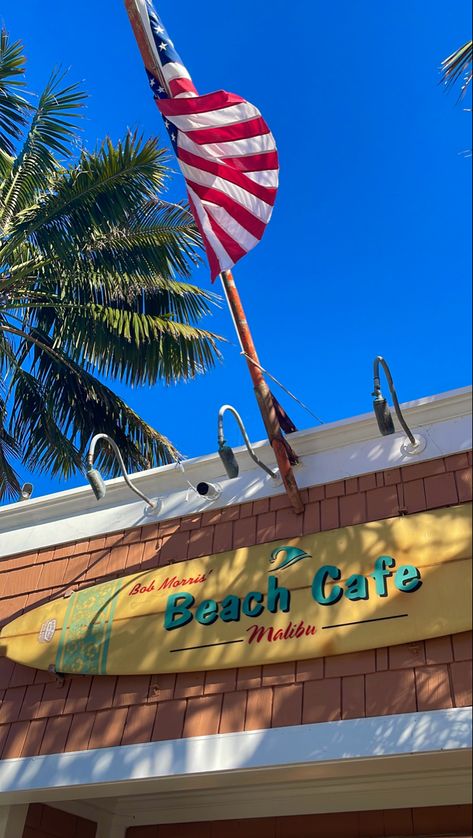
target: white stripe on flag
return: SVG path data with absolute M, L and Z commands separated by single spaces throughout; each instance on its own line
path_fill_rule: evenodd
M 202 204 L 208 212 L 215 220 L 230 236 L 236 242 L 247 252 L 254 248 L 260 241 L 239 224 L 224 208 L 211 203 L 207 201 L 202 201 Z
M 180 78 L 191 80 L 191 76 L 185 67 L 181 63 L 174 62 L 163 65 L 163 74 L 167 82 Z
M 257 108 L 248 103 L 231 106 L 217 110 L 192 115 L 176 116 L 171 116 L 167 117 L 177 128 L 186 132 L 206 128 L 216 128 L 247 121 L 261 116 Z
M 197 144 L 184 133 L 179 133 L 179 146 L 195 154 L 202 156 L 209 156 L 220 159 L 235 157 L 240 157 L 263 153 L 276 150 L 276 144 L 272 134 L 267 134 L 252 138 L 222 143 L 206 144 Z
M 188 191 L 197 213 L 204 233 L 219 262 L 222 271 L 233 267 L 233 262 L 211 227 L 210 222 L 202 205 L 199 197 L 188 185 Z
M 268 171 L 254 172 L 245 172 L 246 177 L 263 186 L 273 188 L 277 188 L 279 184 L 279 170 L 266 170 Z
M 268 222 L 272 212 L 272 207 L 261 199 L 255 196 L 233 183 L 213 174 L 189 165 L 179 160 L 180 167 L 186 179 L 192 182 L 212 188 L 224 193 L 245 208 L 256 217 L 265 223 Z

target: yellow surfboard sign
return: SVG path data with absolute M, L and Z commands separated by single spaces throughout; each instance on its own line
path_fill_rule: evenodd
M 51 601 L 29 612 L 7 625 L 0 634 L 0 654 L 31 667 L 81 674 L 147 674 L 225 668 L 304 659 L 352 652 L 461 632 L 471 628 L 471 504 L 377 522 L 229 552 L 129 576 L 76 592 L 68 598 Z

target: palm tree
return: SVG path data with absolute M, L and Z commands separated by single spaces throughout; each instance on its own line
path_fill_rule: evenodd
M 79 149 L 77 121 L 86 95 L 75 85 L 65 84 L 64 77 L 55 72 L 34 106 L 22 94 L 25 59 L 21 42 L 12 43 L 4 31 L 0 43 L 0 498 L 17 497 L 20 489 L 17 465 L 67 478 L 83 465 L 84 452 L 94 431 L 108 433 L 118 442 L 128 470 L 171 462 L 177 455 L 172 443 L 145 422 L 102 381 L 116 378 L 132 385 L 154 385 L 157 381 L 172 382 L 191 378 L 209 368 L 219 356 L 217 336 L 196 326 L 200 319 L 209 313 L 216 297 L 186 282 L 199 258 L 200 238 L 186 206 L 167 203 L 159 197 L 168 174 L 165 154 L 154 139 L 144 140 L 132 134 L 114 145 L 108 138 L 93 152 Z M 102 449 L 100 466 L 113 475 L 117 471 L 111 452 Z

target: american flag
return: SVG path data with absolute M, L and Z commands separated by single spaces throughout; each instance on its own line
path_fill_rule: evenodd
M 222 90 L 205 95 L 199 95 L 166 30 L 149 0 L 125 0 L 145 63 L 149 82 L 186 182 L 190 205 L 204 241 L 210 266 L 212 281 L 222 272 L 231 268 L 259 243 L 271 218 L 279 181 L 279 162 L 274 138 L 257 108 L 238 96 Z

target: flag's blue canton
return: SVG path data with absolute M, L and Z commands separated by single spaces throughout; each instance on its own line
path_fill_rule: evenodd
M 159 80 L 150 72 L 147 69 L 146 71 L 149 83 L 155 99 L 168 99 L 169 97 L 166 91 Z
M 171 63 L 177 63 L 182 64 L 182 60 L 176 51 L 174 45 L 160 19 L 149 0 L 147 0 L 147 6 L 151 28 L 162 66 Z
M 164 123 L 167 130 L 176 156 L 178 156 L 178 130 L 168 119 L 164 119 Z
M 146 70 L 150 86 L 153 92 L 155 99 L 169 99 L 169 97 L 164 89 L 158 79 L 155 78 L 153 74 Z M 164 124 L 169 135 L 174 152 L 177 154 L 177 149 L 178 129 L 171 123 L 169 119 L 163 117 Z

